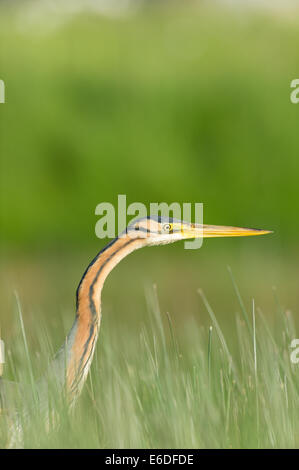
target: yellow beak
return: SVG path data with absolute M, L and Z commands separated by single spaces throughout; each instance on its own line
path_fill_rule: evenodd
M 230 237 L 251 236 L 262 235 L 272 233 L 271 231 L 260 229 L 256 229 L 244 228 L 228 226 L 204 225 L 190 224 L 192 225 L 188 227 L 183 225 L 182 232 L 185 238 L 200 238 L 223 237 Z

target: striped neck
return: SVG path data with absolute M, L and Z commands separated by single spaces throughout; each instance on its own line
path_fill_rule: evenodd
M 79 395 L 87 376 L 91 364 L 100 326 L 101 316 L 101 293 L 105 279 L 114 267 L 125 257 L 133 251 L 144 246 L 144 241 L 139 238 L 132 238 L 127 235 L 115 239 L 104 248 L 93 260 L 87 268 L 79 284 L 77 291 L 77 309 L 75 322 L 67 338 L 66 379 L 66 383 L 67 391 L 70 396 L 71 401 Z

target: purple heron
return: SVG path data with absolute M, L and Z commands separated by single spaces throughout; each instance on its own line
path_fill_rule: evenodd
M 82 277 L 76 292 L 76 314 L 74 323 L 63 345 L 54 358 L 49 368 L 55 375 L 62 387 L 66 389 L 69 403 L 73 404 L 80 393 L 90 368 L 99 332 L 101 317 L 101 294 L 105 280 L 114 267 L 124 258 L 134 251 L 143 247 L 170 243 L 182 240 L 198 238 L 252 236 L 266 234 L 271 232 L 265 230 L 242 228 L 225 226 L 203 225 L 194 224 L 170 218 L 153 216 L 136 220 L 130 224 L 123 233 L 105 246 L 96 256 L 87 267 Z M 0 398 L 5 386 L 4 381 L 0 381 Z M 44 388 L 41 379 L 40 388 Z

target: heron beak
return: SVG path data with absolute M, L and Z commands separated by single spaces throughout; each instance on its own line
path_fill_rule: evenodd
M 188 226 L 182 226 L 182 233 L 185 238 L 201 238 L 224 237 L 230 237 L 251 236 L 262 235 L 272 233 L 274 233 L 270 231 L 261 229 L 254 229 L 235 227 L 227 226 L 205 225 L 191 224 Z

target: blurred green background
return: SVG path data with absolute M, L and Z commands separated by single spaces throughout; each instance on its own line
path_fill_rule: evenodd
M 148 249 L 133 255 L 119 266 L 108 282 L 104 292 L 104 313 L 110 314 L 111 327 L 125 320 L 138 333 L 145 309 L 144 286 L 157 283 L 163 312 L 170 310 L 177 328 L 195 316 L 203 325 L 209 321 L 196 289 L 202 287 L 213 306 L 224 329 L 230 333 L 235 311 L 240 310 L 226 266 L 230 265 L 249 309 L 253 297 L 270 318 L 277 306 L 272 288 L 276 286 L 279 300 L 285 309 L 298 312 L 298 248 L 299 106 L 290 103 L 290 81 L 298 77 L 298 21 L 288 16 L 229 9 L 191 2 L 184 8 L 167 4 L 146 7 L 131 14 L 113 18 L 86 12 L 65 18 L 56 24 L 50 17 L 35 22 L 25 13 L 2 7 L 0 23 L 0 77 L 6 83 L 6 103 L 0 106 L 1 202 L 1 330 L 10 342 L 18 330 L 14 325 L 12 292 L 15 288 L 20 295 L 32 350 L 39 348 L 34 327 L 37 318 L 46 325 L 56 348 L 62 343 L 61 316 L 65 318 L 65 331 L 69 328 L 74 310 L 74 292 L 85 267 L 105 242 L 96 238 L 94 228 L 98 218 L 94 212 L 97 204 L 104 201 L 117 204 L 117 194 L 127 194 L 127 202 L 204 202 L 204 223 L 257 227 L 275 230 L 273 235 L 255 239 L 209 240 L 197 251 L 183 249 L 183 244 Z

